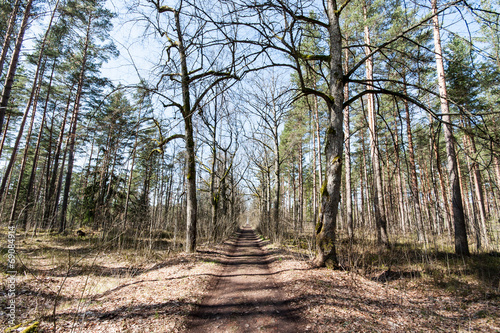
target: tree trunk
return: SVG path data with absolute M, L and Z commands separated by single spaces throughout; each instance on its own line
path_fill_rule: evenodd
M 302 232 L 303 230 L 303 222 L 304 216 L 303 218 L 304 206 L 304 193 L 303 170 L 303 155 L 302 140 L 299 140 L 299 144 L 298 167 L 298 193 L 299 197 L 298 216 L 298 221 L 299 231 Z
M 453 230 L 452 221 L 451 217 L 452 213 L 449 206 L 449 194 L 446 187 L 444 178 L 442 170 L 441 159 L 440 157 L 438 144 L 434 134 L 433 125 L 433 120 L 432 115 L 429 115 L 431 130 L 431 138 L 433 142 L 433 148 L 436 160 L 436 168 L 438 172 L 439 179 L 440 185 L 441 199 L 444 204 L 445 221 L 450 237 Z
M 311 118 L 311 127 L 310 129 L 313 142 L 312 148 L 313 154 L 313 166 L 312 170 L 313 174 L 312 173 L 313 181 L 312 197 L 313 203 L 312 201 L 313 208 L 312 206 L 313 214 L 313 219 L 312 221 L 314 226 L 317 220 L 318 215 L 317 208 L 318 208 L 317 201 L 317 196 L 318 192 L 317 187 L 317 155 L 316 142 L 316 138 L 313 127 L 312 126 L 313 122 Z
M 34 187 L 37 166 L 38 166 L 40 147 L 42 139 L 43 131 L 45 127 L 46 116 L 47 112 L 49 99 L 51 91 L 54 74 L 55 69 L 56 65 L 56 58 L 54 58 L 51 75 L 49 81 L 42 117 L 39 129 L 35 151 L 33 159 L 33 163 L 31 171 L 27 190 L 26 199 L 26 207 L 30 206 L 32 202 L 32 198 L 31 198 Z M 27 220 L 28 215 L 26 211 L 23 217 L 23 226 L 26 230 Z
M 413 139 L 411 127 L 411 120 L 410 115 L 409 104 L 407 100 L 404 100 L 404 104 L 406 117 L 406 125 L 408 145 L 409 160 L 409 164 L 411 184 L 411 195 L 415 212 L 417 232 L 418 241 L 427 243 L 424 230 L 423 224 L 421 207 L 420 203 L 420 199 L 416 169 L 415 156 L 413 143 Z M 405 82 L 404 90 L 406 94 L 406 78 L 404 78 Z
M 368 117 L 370 134 L 370 148 L 373 171 L 374 186 L 373 189 L 374 210 L 377 233 L 377 237 L 378 243 L 387 246 L 389 245 L 387 230 L 387 224 L 385 212 L 383 193 L 382 175 L 379 158 L 377 126 L 375 106 L 374 95 L 369 93 L 367 96 Z M 373 60 L 370 56 L 366 61 L 366 75 L 368 83 L 367 86 L 368 89 L 373 89 Z M 365 43 L 365 54 L 368 55 L 371 53 L 370 46 L 370 34 L 368 26 L 365 25 L 364 29 Z M 366 20 L 367 10 L 366 4 L 363 8 L 365 20 Z
M 138 120 L 135 133 L 134 145 L 133 147 L 131 164 L 130 169 L 128 182 L 124 209 L 123 222 L 123 228 L 125 229 L 127 228 L 127 224 L 128 210 L 130 199 L 130 195 L 133 177 L 133 172 L 135 164 L 136 155 L 136 151 L 138 143 L 139 133 L 141 114 L 141 110 L 140 108 L 138 115 Z M 175 240 L 174 238 L 174 242 L 175 244 Z
M 18 180 L 18 184 L 15 195 L 11 212 L 10 221 L 13 221 L 19 197 L 21 182 L 24 175 L 24 171 L 26 166 L 32 131 L 34 123 L 40 90 L 43 80 L 43 75 L 47 58 L 42 61 L 47 39 L 51 29 L 53 21 L 57 8 L 59 2 L 57 2 L 52 13 L 50 20 L 42 41 L 37 62 L 37 67 L 33 81 L 33 84 L 29 101 L 33 101 L 33 107 L 32 118 L 26 138 L 25 148 Z M 34 158 L 33 167 L 37 166 L 35 160 L 38 158 L 38 148 L 41 135 L 39 132 L 36 152 Z M 27 190 L 28 194 L 26 200 L 29 205 L 30 186 L 33 178 L 30 175 L 30 183 Z M 51 86 L 55 65 L 55 59 L 54 61 L 49 87 Z M 46 107 L 45 105 L 43 116 L 41 130 L 42 132 L 46 111 Z M 26 219 L 23 218 L 23 227 L 26 228 Z M 50 93 L 50 87 L 48 90 L 48 96 Z M 25 208 L 25 214 L 27 211 L 27 205 Z M 48 101 L 48 97 L 47 95 L 46 105 Z M 29 108 L 29 104 L 27 108 L 27 112 Z
M 10 44 L 10 39 L 14 29 L 17 16 L 20 5 L 21 0 L 16 0 L 12 11 L 10 15 L 9 22 L 7 26 L 7 27 L 0 57 L 0 77 L 2 76 L 3 68 L 6 59 Z
M 274 233 L 274 229 L 271 223 L 271 207 L 272 209 L 271 199 L 272 195 L 271 194 L 271 174 L 270 167 L 266 167 L 265 172 L 266 180 L 265 185 L 266 183 L 266 197 L 265 218 L 265 222 L 267 233 L 269 237 L 276 237 L 275 239 L 277 239 L 277 235 L 271 235 L 271 233 Z
M 69 111 L 71 100 L 73 87 L 71 87 L 68 97 L 63 118 L 56 148 L 53 159 L 54 159 L 54 163 L 52 168 L 52 172 L 50 172 L 50 163 L 47 167 L 47 183 L 45 197 L 45 207 L 44 220 L 43 224 L 48 225 L 50 220 L 55 218 L 54 214 L 56 210 L 57 203 L 59 194 L 58 195 L 59 190 L 56 191 L 56 183 L 58 178 L 58 174 L 59 162 L 61 152 L 64 139 L 64 135 L 67 118 Z M 52 121 L 55 117 L 53 116 Z
M 11 171 L 16 159 L 17 153 L 22 135 L 23 137 L 24 128 L 32 103 L 36 100 L 35 96 L 38 89 L 38 77 L 42 66 L 41 62 L 41 58 L 39 58 L 39 62 L 35 73 L 35 77 L 32 86 L 31 91 L 21 123 L 18 132 L 14 146 L 11 153 L 11 156 L 6 168 L 5 173 L 0 186 L 0 198 L 2 197 L 6 187 L 7 183 L 7 179 L 9 179 Z M 36 111 L 34 107 L 30 129 L 32 128 L 33 123 L 35 114 L 33 113 Z M 24 166 L 26 161 L 24 161 Z M 31 130 L 30 133 L 31 136 Z
M 78 116 L 80 108 L 80 104 L 86 69 L 86 64 L 88 56 L 88 49 L 90 42 L 90 37 L 92 20 L 92 16 L 89 16 L 85 41 L 84 43 L 82 63 L 79 75 L 78 85 L 75 100 L 73 114 L 73 123 L 70 127 L 70 131 L 69 136 L 70 140 L 69 145 L 68 165 L 63 196 L 63 202 L 61 208 L 61 216 L 59 228 L 60 233 L 65 231 L 66 227 L 66 215 L 69 199 L 69 194 L 73 169 L 76 137 L 76 131 L 78 120 Z
M 437 0 L 432 0 L 432 9 L 434 14 L 433 19 L 433 28 L 435 52 L 436 64 L 438 79 L 440 97 L 441 111 L 443 115 L 443 121 L 447 155 L 447 163 L 450 183 L 453 219 L 455 231 L 455 252 L 460 255 L 470 255 L 469 251 L 462 200 L 462 196 L 458 176 L 458 170 L 455 149 L 454 145 L 455 141 L 453 134 L 451 120 L 448 107 L 446 84 L 441 45 L 439 26 L 439 20 L 437 14 Z
M 183 35 L 180 24 L 180 14 L 177 10 L 174 12 L 176 29 L 178 40 L 178 49 L 180 58 L 181 72 L 181 77 L 182 97 L 183 103 L 182 110 L 185 128 L 186 162 L 187 195 L 186 210 L 186 238 L 185 251 L 189 253 L 195 252 L 196 248 L 197 218 L 196 174 L 196 163 L 195 146 L 192 120 L 193 112 L 191 108 L 189 84 L 189 77 Z
M 487 215 L 485 205 L 485 200 L 482 185 L 482 179 L 481 174 L 479 169 L 479 165 L 476 161 L 477 153 L 475 142 L 473 137 L 466 135 L 469 142 L 469 146 L 471 154 L 472 170 L 471 169 L 472 174 L 475 192 L 475 202 L 477 203 L 480 217 L 479 234 L 479 238 L 484 246 L 484 247 L 489 248 L 489 242 L 486 223 L 487 223 Z M 481 247 L 478 242 L 478 251 Z
M 275 194 L 273 208 L 273 231 L 274 237 L 277 237 L 279 229 L 279 208 L 281 192 L 280 173 L 280 163 L 279 144 L 277 132 L 278 130 L 276 127 L 276 135 L 274 135 L 274 152 L 275 156 L 274 165 L 274 174 L 276 183 L 275 188 Z
M 343 91 L 342 38 L 339 21 L 340 12 L 337 11 L 337 5 L 335 0 L 327 0 L 327 14 L 329 23 L 328 27 L 330 51 L 330 94 L 331 98 L 327 103 L 329 115 L 329 123 L 326 132 L 325 155 L 326 153 L 326 175 L 325 180 L 321 188 L 321 214 L 320 219 L 316 227 L 316 244 L 317 254 L 314 262 L 318 266 L 334 267 L 338 264 L 336 252 L 336 221 L 338 210 L 338 205 L 340 201 L 342 171 L 342 157 L 344 141 L 343 128 Z
M 372 212 L 368 204 L 370 200 L 370 194 L 368 190 L 368 171 L 367 173 L 368 168 L 366 156 L 367 156 L 365 142 L 365 131 L 362 129 L 360 132 L 361 147 L 362 157 L 362 167 L 360 171 L 361 187 L 361 205 L 362 205 L 361 209 L 363 218 L 364 226 L 367 227 L 371 226 L 372 222 Z
M 215 188 L 216 177 L 216 173 L 217 149 L 216 135 L 217 131 L 217 97 L 215 100 L 214 125 L 212 128 L 212 148 L 211 146 L 212 153 L 211 178 L 210 185 L 211 207 L 211 223 L 209 231 L 209 241 L 213 240 L 216 236 L 217 222 L 218 217 L 217 214 L 217 208 L 219 199 L 218 192 Z
M 396 165 L 396 177 L 398 198 L 399 214 L 400 226 L 404 236 L 406 233 L 406 224 L 407 216 L 405 208 L 404 194 L 404 189 L 402 181 L 401 173 L 400 152 L 399 135 L 399 131 L 397 121 L 399 117 L 399 109 L 397 106 L 397 102 L 395 102 L 394 115 L 394 128 L 395 126 L 394 135 L 394 147 L 396 159 L 395 163 Z
M 345 197 L 346 217 L 346 221 L 349 239 L 353 239 L 354 235 L 353 217 L 352 208 L 352 201 L 351 178 L 350 135 L 349 106 L 344 108 L 344 125 L 344 134 L 345 138 L 344 142 L 345 148 Z M 344 73 L 348 73 L 348 65 L 349 53 L 347 49 L 345 49 L 344 54 L 345 57 L 344 62 Z M 346 83 L 344 87 L 344 100 L 349 100 L 349 85 Z
M 39 61 L 35 75 L 32 88 L 31 95 L 29 100 L 29 104 L 33 103 L 33 107 L 32 114 L 26 137 L 24 152 L 18 177 L 18 181 L 14 197 L 9 221 L 14 222 L 15 215 L 19 198 L 20 191 L 23 177 L 26 166 L 28 154 L 32 132 L 35 120 L 38 99 L 42 80 L 38 81 L 38 75 L 41 70 L 41 75 L 43 78 L 43 74 L 46 60 L 42 62 L 42 56 L 40 53 Z M 28 113 L 29 111 L 30 105 L 28 105 L 25 112 Z M 15 160 L 15 153 L 14 158 Z
M 0 158 L 2 155 L 3 150 L 7 135 L 9 122 L 10 122 L 11 116 L 10 114 L 7 115 L 7 119 L 6 121 L 4 130 L 2 134 L 2 137 L 0 145 Z
M 3 88 L 2 95 L 0 103 L 0 132 L 2 131 L 4 119 L 6 112 L 12 88 L 14 81 L 14 77 L 16 73 L 18 63 L 20 54 L 25 32 L 27 28 L 31 9 L 33 0 L 28 0 L 25 9 L 22 22 L 18 34 L 14 50 L 12 56 L 8 71 L 6 76 L 6 80 Z

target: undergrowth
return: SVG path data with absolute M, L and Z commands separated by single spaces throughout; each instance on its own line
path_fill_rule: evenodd
M 447 237 L 433 239 L 432 244 L 417 243 L 410 238 L 401 238 L 392 242 L 390 247 L 379 246 L 374 238 L 369 236 L 369 231 L 365 232 L 359 230 L 355 238 L 351 239 L 342 234 L 338 236 L 337 247 L 338 258 L 341 269 L 363 275 L 367 278 L 382 283 L 388 283 L 397 288 L 403 288 L 408 284 L 445 291 L 460 296 L 467 296 L 471 294 L 482 295 L 486 298 L 495 298 L 500 299 L 500 255 L 495 251 L 474 252 L 469 256 L 461 256 L 455 255 Z M 314 255 L 314 241 L 310 230 L 300 233 L 296 232 L 285 234 L 281 245 L 292 251 L 307 254 L 311 259 Z

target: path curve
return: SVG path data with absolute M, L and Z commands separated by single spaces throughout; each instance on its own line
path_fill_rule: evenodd
M 218 276 L 215 287 L 191 315 L 187 326 L 188 332 L 202 333 L 221 332 L 299 332 L 302 325 L 298 314 L 290 305 L 277 287 L 269 267 L 270 260 L 268 254 L 261 246 L 259 239 L 253 230 L 249 228 L 243 228 L 238 231 L 236 243 L 232 247 L 230 252 L 220 261 L 223 266 L 222 273 Z

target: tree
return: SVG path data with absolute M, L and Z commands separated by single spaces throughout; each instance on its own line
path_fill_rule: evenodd
M 100 65 L 100 61 L 108 58 L 105 50 L 113 52 L 115 47 L 111 44 L 100 47 L 94 40 L 96 37 L 102 39 L 106 38 L 112 27 L 110 20 L 113 16 L 111 12 L 104 8 L 104 2 L 101 0 L 89 0 L 84 3 L 72 2 L 68 2 L 66 10 L 74 15 L 70 16 L 72 23 L 84 29 L 84 36 L 81 40 L 81 52 L 78 56 L 77 60 L 80 66 L 76 85 L 76 93 L 73 108 L 72 118 L 69 131 L 68 154 L 68 163 L 63 194 L 63 198 L 59 228 L 59 232 L 63 232 L 66 227 L 66 214 L 69 201 L 69 195 L 74 163 L 76 135 L 83 91 L 89 69 L 97 69 Z M 101 52 L 94 52 L 100 49 Z M 92 57 L 93 54 L 99 57 Z
M 433 24 L 434 42 L 436 65 L 438 80 L 441 110 L 444 126 L 443 126 L 445 137 L 447 156 L 447 166 L 449 175 L 452 209 L 452 217 L 454 222 L 455 234 L 455 253 L 463 255 L 469 255 L 468 244 L 462 200 L 462 195 L 459 182 L 457 160 L 455 149 L 455 139 L 453 134 L 451 118 L 449 112 L 447 91 L 440 34 L 437 4 L 437 0 L 432 0 L 432 10 L 434 15 L 432 19 Z
M 471 132 L 471 117 L 485 109 L 485 106 L 479 97 L 482 89 L 480 81 L 476 77 L 474 69 L 475 63 L 475 57 L 473 51 L 467 43 L 455 35 L 451 40 L 445 52 L 449 60 L 445 69 L 448 86 L 448 96 L 453 103 L 452 107 L 458 107 L 458 112 L 462 114 L 462 124 L 465 129 L 464 136 L 467 158 L 470 164 L 471 186 L 474 185 L 474 194 L 473 207 L 477 205 L 479 212 L 479 220 L 473 215 L 473 219 L 475 223 L 477 248 L 481 249 L 482 245 L 489 247 L 486 224 L 487 220 L 482 178 L 480 173 L 475 139 Z
M 275 72 L 269 72 L 266 80 L 255 80 L 251 91 L 247 93 L 246 102 L 248 106 L 248 112 L 253 115 L 258 117 L 258 121 L 254 129 L 255 135 L 251 138 L 271 153 L 271 157 L 274 180 L 274 191 L 272 205 L 271 236 L 273 240 L 277 240 L 279 236 L 279 214 L 282 188 L 281 183 L 281 166 L 284 159 L 281 154 L 280 149 L 280 127 L 284 123 L 288 108 L 290 98 L 289 89 L 286 83 L 279 79 L 279 74 Z M 270 189 L 271 183 L 267 182 Z
M 419 41 L 412 38 L 411 32 L 421 27 L 454 4 L 453 2 L 443 5 L 440 9 L 430 13 L 422 9 L 420 18 L 404 28 L 384 35 L 376 45 L 372 45 L 365 55 L 353 62 L 347 73 L 343 74 L 342 48 L 361 50 L 367 44 L 345 45 L 341 29 L 341 19 L 347 8 L 355 8 L 356 3 L 350 2 L 338 3 L 334 0 L 325 1 L 324 11 L 316 19 L 304 14 L 314 8 L 318 13 L 322 11 L 311 2 L 309 7 L 298 1 L 281 1 L 277 4 L 273 3 L 262 4 L 241 0 L 236 8 L 242 15 L 238 24 L 248 29 L 250 35 L 258 35 L 254 40 L 243 40 L 242 43 L 247 43 L 265 49 L 269 66 L 284 66 L 293 69 L 297 74 L 302 95 L 316 95 L 324 100 L 328 108 L 329 120 L 325 133 L 326 177 L 321 190 L 322 198 L 321 215 L 318 223 L 316 236 L 317 254 L 315 261 L 317 265 L 335 266 L 337 262 L 335 246 L 335 234 L 338 206 L 340 199 L 342 154 L 343 150 L 343 108 L 354 103 L 363 96 L 373 94 L 391 95 L 404 99 L 422 109 L 433 113 L 433 111 L 416 97 L 401 92 L 400 87 L 404 86 L 404 82 L 387 78 L 359 79 L 359 72 L 370 58 L 377 54 L 381 54 L 382 59 L 395 42 L 406 39 L 419 45 Z M 305 52 L 299 46 L 304 34 L 306 24 L 312 24 L 320 28 L 329 37 L 325 40 L 326 54 L 312 54 Z M 308 85 L 301 65 L 305 62 L 312 69 L 312 62 L 323 62 L 316 70 L 319 75 L 327 79 L 329 92 L 325 93 Z M 357 93 L 344 102 L 344 86 L 348 81 L 357 87 L 352 89 Z M 412 83 L 413 91 L 422 91 L 418 82 Z M 412 54 L 402 52 L 401 56 L 412 58 Z M 383 7 L 389 14 L 395 7 Z M 358 90 L 359 86 L 368 86 L 368 89 Z M 392 85 L 390 89 L 386 84 L 389 80 Z M 273 53 L 282 55 L 272 57 Z M 383 223 L 378 226 L 383 228 Z
M 168 108 L 175 108 L 182 116 L 184 123 L 184 137 L 186 153 L 186 176 L 187 188 L 186 195 L 187 201 L 186 210 L 187 226 L 185 251 L 194 252 L 196 248 L 197 210 L 195 136 L 194 115 L 199 111 L 203 100 L 220 83 L 227 80 L 239 78 L 236 71 L 241 60 L 237 54 L 235 46 L 231 39 L 235 32 L 231 29 L 223 30 L 214 24 L 213 15 L 217 17 L 218 13 L 205 11 L 202 5 L 180 0 L 174 7 L 163 5 L 158 1 L 150 1 L 155 7 L 158 13 L 158 22 L 153 24 L 154 28 L 158 35 L 167 40 L 165 50 L 167 58 L 167 63 L 162 70 L 160 84 L 166 89 L 179 89 L 182 94 L 172 97 L 158 90 L 158 95 L 167 102 L 163 104 Z M 213 32 L 218 30 L 227 38 L 222 40 Z M 208 55 L 220 55 L 211 58 Z M 220 60 L 228 59 L 227 63 Z
M 17 37 L 13 53 L 11 59 L 6 77 L 5 83 L 3 88 L 0 103 L 0 133 L 3 128 L 3 124 L 14 80 L 19 60 L 21 49 L 24 39 L 24 35 L 27 28 L 33 1 L 34 0 L 28 0 L 24 9 L 23 17 Z M 17 12 L 17 8 L 15 7 L 13 13 L 11 14 L 15 16 Z M 6 40 L 8 42 L 7 37 Z
M 10 5 L 7 2 L 3 3 L 1 10 L 2 18 L 6 19 L 1 22 L 8 22 L 7 27 L 1 27 L 5 29 L 0 29 L 0 31 L 6 33 L 3 41 L 2 50 L 0 56 L 0 77 L 3 72 L 3 67 L 6 60 L 8 51 L 9 49 L 11 36 L 14 30 L 16 20 L 20 5 L 21 1 L 20 0 L 16 0 L 12 7 L 10 11 L 9 19 L 7 20 L 6 14 L 8 5 Z
M 387 222 L 383 192 L 382 178 L 382 174 L 380 162 L 380 158 L 376 111 L 374 93 L 367 93 L 367 99 L 368 119 L 370 139 L 370 146 L 371 158 L 374 182 L 373 193 L 375 219 L 377 231 L 377 239 L 380 244 L 389 245 L 387 230 Z M 364 34 L 366 62 L 365 66 L 367 85 L 367 90 L 373 90 L 373 63 L 371 47 L 370 29 L 365 22 L 364 30 Z M 363 15 L 366 23 L 368 12 L 368 7 L 365 1 L 363 5 Z

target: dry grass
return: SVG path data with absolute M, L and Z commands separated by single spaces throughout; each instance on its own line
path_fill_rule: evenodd
M 444 259 L 436 258 L 423 264 L 409 260 L 399 262 L 395 257 L 387 258 L 367 254 L 363 260 L 364 266 L 347 270 L 310 269 L 309 262 L 298 260 L 301 255 L 293 248 L 270 247 L 270 251 L 275 259 L 272 267 L 279 287 L 288 297 L 290 304 L 301 310 L 301 314 L 309 324 L 307 329 L 313 332 L 455 332 L 500 332 L 500 294 L 498 289 L 491 286 L 488 280 L 480 278 L 476 273 L 467 270 L 468 265 L 474 265 L 474 257 L 461 260 L 448 258 L 448 266 L 444 265 Z M 488 267 L 499 269 L 498 265 L 488 262 Z
M 122 249 L 118 251 L 102 244 L 99 238 L 41 234 L 35 238 L 18 235 L 16 241 L 17 260 L 16 303 L 16 323 L 37 320 L 41 322 L 40 331 L 73 332 L 161 332 L 181 330 L 185 317 L 194 307 L 204 294 L 211 278 L 211 273 L 217 266 L 211 254 L 210 258 L 201 253 L 192 255 L 155 250 Z M 7 327 L 6 317 L 2 316 L 0 326 Z M 8 271 L 3 261 L 2 273 Z M 6 285 L 2 284 L 2 293 L 6 293 Z M 4 232 L 0 237 L 6 237 Z
M 306 238 L 297 237 L 284 246 L 263 242 L 268 249 L 274 278 L 281 292 L 285 293 L 291 306 L 300 310 L 310 332 L 441 331 L 467 331 L 500 332 L 500 293 L 498 283 L 500 276 L 500 258 L 484 253 L 465 258 L 455 256 L 444 250 L 423 251 L 419 246 L 397 243 L 390 249 L 381 249 L 368 240 L 356 243 L 340 242 L 339 257 L 344 270 L 310 269 L 309 261 L 313 244 Z M 183 332 L 186 319 L 217 279 L 213 276 L 222 268 L 218 263 L 224 246 L 203 247 L 194 255 L 147 249 L 139 251 L 134 248 L 117 250 L 101 246 L 98 238 L 41 234 L 36 238 L 20 236 L 16 240 L 19 259 L 16 302 L 18 321 L 40 320 L 40 331 L 73 332 Z M 6 319 L 3 315 L 0 324 L 5 327 Z M 2 261 L 2 272 L 6 271 L 5 262 Z M 5 237 L 5 229 L 0 236 Z M 2 296 L 2 309 L 5 301 Z

